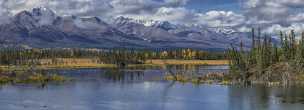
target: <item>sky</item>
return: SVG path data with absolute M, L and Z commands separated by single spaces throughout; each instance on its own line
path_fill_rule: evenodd
M 116 17 L 123 16 L 138 19 L 146 19 L 164 21 L 169 21 L 176 24 L 194 24 L 205 25 L 209 27 L 230 27 L 240 31 L 247 31 L 254 27 L 260 27 L 264 32 L 271 33 L 282 31 L 294 30 L 299 32 L 304 30 L 304 0 L 0 0 L 0 22 L 4 22 L 17 13 L 24 10 L 30 10 L 36 7 L 45 7 L 53 10 L 60 16 L 70 15 L 85 16 L 97 16 L 105 20 L 109 20 Z
M 241 7 L 239 3 L 239 0 L 189 0 L 185 7 L 188 9 L 192 9 L 196 10 L 200 12 L 204 12 L 214 10 L 229 10 L 237 12 L 239 12 Z

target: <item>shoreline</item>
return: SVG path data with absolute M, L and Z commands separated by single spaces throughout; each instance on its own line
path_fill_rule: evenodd
M 148 60 L 144 63 L 146 64 L 161 65 L 212 65 L 210 66 L 215 65 L 228 65 L 229 63 L 229 61 L 227 60 L 187 60 L 171 59 L 150 59 L 152 60 Z
M 2 65 L 0 66 L 0 70 L 5 71 L 16 71 L 20 70 L 39 69 L 45 69 L 43 70 L 52 69 L 76 69 L 95 68 L 118 68 L 117 65 L 113 64 L 107 64 L 89 63 L 80 63 L 76 64 L 66 64 L 48 65 L 32 65 L 34 66 L 26 65 L 19 65 L 21 66 L 15 65 Z M 148 60 L 143 64 L 131 64 L 127 65 L 127 68 L 138 67 L 161 67 L 167 65 L 205 65 L 207 66 L 228 65 L 228 60 L 185 60 L 167 59 L 151 59 L 153 60 Z

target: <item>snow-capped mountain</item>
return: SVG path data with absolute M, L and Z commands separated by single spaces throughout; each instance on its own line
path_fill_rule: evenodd
M 222 47 L 226 47 L 230 44 L 234 44 L 237 45 L 241 41 L 247 42 L 251 42 L 247 35 L 249 33 L 244 33 L 238 32 L 228 27 L 217 28 L 213 27 L 208 27 L 201 25 L 189 25 L 173 24 L 167 21 L 158 21 L 146 20 L 148 21 L 140 20 L 135 20 L 130 18 L 120 17 L 119 17 L 114 20 L 113 24 L 115 24 L 114 28 L 115 27 L 121 31 L 125 33 L 130 35 L 133 34 L 138 35 L 142 38 L 144 38 L 152 42 L 155 41 L 162 40 L 175 41 L 175 43 L 184 42 L 197 42 L 192 44 L 192 45 L 196 45 L 197 43 L 208 44 L 208 48 L 210 45 L 210 48 L 215 47 L 213 48 L 224 46 Z
M 15 15 L 14 19 L 13 17 L 13 22 L 17 23 L 18 24 L 27 28 L 28 29 L 32 29 L 32 28 L 41 26 L 46 25 L 51 25 L 59 18 L 54 12 L 49 9 L 45 8 L 34 8 L 31 12 L 27 11 L 23 11 Z
M 152 49 L 157 48 L 192 48 L 214 50 L 224 50 L 231 44 L 237 45 L 239 41 L 244 41 L 249 42 L 250 39 L 248 38 L 246 33 L 240 33 L 229 29 L 217 28 L 213 28 L 197 25 L 190 26 L 177 24 L 173 24 L 167 21 L 139 20 L 123 17 L 116 18 L 111 22 L 106 22 L 97 17 L 59 16 L 51 10 L 46 8 L 35 8 L 30 11 L 22 11 L 14 16 L 9 23 L 0 25 L 0 45 L 3 46 L 13 45 L 17 46 L 22 45 L 26 45 L 32 47 L 37 47 L 41 48 L 48 47 L 72 47 L 95 48 L 148 48 Z
M 114 19 L 114 23 L 117 24 L 129 24 L 131 23 L 136 24 L 140 24 L 145 26 L 148 27 L 160 28 L 168 31 L 171 30 L 184 30 L 201 31 L 205 31 L 203 30 L 211 31 L 216 33 L 227 34 L 231 34 L 237 32 L 231 27 L 208 27 L 204 25 L 196 24 L 191 25 L 173 24 L 168 21 L 164 21 L 148 20 L 141 20 L 129 18 L 121 16 Z
M 141 20 L 129 18 L 121 16 L 119 17 L 118 17 L 114 19 L 114 23 L 118 24 L 133 23 L 137 24 L 141 24 L 147 27 L 151 27 L 162 28 L 167 30 L 176 28 L 177 26 L 167 21 L 163 21 L 149 20 Z

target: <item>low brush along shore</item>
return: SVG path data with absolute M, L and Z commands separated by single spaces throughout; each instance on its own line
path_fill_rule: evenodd
M 11 84 L 20 83 L 39 83 L 44 84 L 47 82 L 62 82 L 67 80 L 68 78 L 61 76 L 55 74 L 50 76 L 38 73 L 29 73 L 30 70 L 36 70 L 59 69 L 68 69 L 91 68 L 118 68 L 118 64 L 107 64 L 98 62 L 96 59 L 80 58 L 75 59 L 73 58 L 59 58 L 55 59 L 45 59 L 33 61 L 31 62 L 37 62 L 34 64 L 30 63 L 27 65 L 4 65 L 0 66 L 0 71 L 2 72 L 0 75 L 0 85 L 2 84 L 13 83 Z M 226 60 L 185 60 L 167 59 L 165 60 L 161 59 L 149 59 L 151 60 L 146 60 L 145 63 L 141 64 L 127 64 L 126 67 L 129 68 L 133 68 L 131 67 L 137 68 L 144 67 L 142 68 L 149 67 L 162 67 L 166 65 L 228 65 L 228 61 Z M 176 80 L 183 81 L 181 80 L 185 81 L 186 80 L 180 77 L 182 76 L 177 76 L 180 78 Z M 166 80 L 175 80 L 168 76 L 167 75 Z M 196 81 L 192 80 L 190 80 L 194 82 Z
M 6 70 L 17 70 L 36 69 L 54 69 L 65 68 L 69 69 L 86 68 L 115 68 L 119 67 L 115 64 L 109 64 L 101 63 L 93 59 L 84 58 L 82 59 L 62 58 L 59 58 L 54 61 L 50 59 L 39 60 L 39 63 L 34 65 L 4 65 L 0 66 L 0 69 L 5 71 Z M 166 59 L 149 59 L 151 60 L 146 60 L 145 63 L 141 64 L 129 64 L 125 66 L 130 67 L 138 67 L 153 66 L 155 67 L 169 65 L 228 65 L 228 60 L 186 60 Z

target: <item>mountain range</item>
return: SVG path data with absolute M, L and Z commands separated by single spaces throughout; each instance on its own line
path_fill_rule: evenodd
M 239 45 L 240 41 L 244 42 L 245 46 L 249 46 L 250 42 L 250 33 L 238 32 L 228 27 L 224 27 L 220 28 L 216 27 L 208 27 L 201 25 L 191 25 L 173 24 L 168 21 L 138 20 L 125 17 L 117 17 L 110 21 L 104 21 L 98 17 L 93 17 L 65 16 L 59 16 L 51 10 L 47 8 L 35 8 L 29 11 L 23 11 L 18 13 L 11 18 L 9 22 L 0 25 L 0 47 L 24 47 L 47 48 L 125 48 L 148 49 L 153 49 L 190 48 L 208 50 L 226 50 L 231 44 L 235 45 Z

